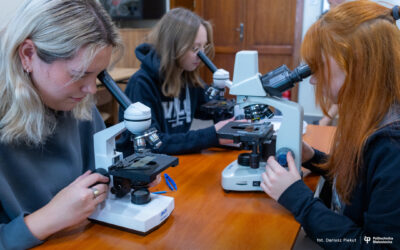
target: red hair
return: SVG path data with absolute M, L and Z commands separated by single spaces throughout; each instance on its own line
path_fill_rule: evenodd
M 338 107 L 339 119 L 330 158 L 327 163 L 320 166 L 329 170 L 330 178 L 337 177 L 336 182 L 338 193 L 344 202 L 349 203 L 352 192 L 355 188 L 362 164 L 363 148 L 368 137 L 381 126 L 382 121 L 392 105 L 400 103 L 400 33 L 391 14 L 391 10 L 372 1 L 363 0 L 344 3 L 331 10 L 315 23 L 308 31 L 303 42 L 301 50 L 302 56 L 313 72 L 317 81 L 316 90 L 316 100 L 326 115 L 331 103 L 329 62 L 327 57 L 332 57 L 346 74 L 346 79 L 338 94 Z M 326 68 L 328 75 L 326 80 L 324 74 Z

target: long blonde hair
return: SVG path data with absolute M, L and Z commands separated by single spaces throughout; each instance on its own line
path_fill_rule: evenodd
M 113 46 L 113 61 L 120 57 L 123 52 L 123 44 L 117 29 L 106 12 L 96 0 L 26 0 L 11 20 L 0 33 L 0 93 L 2 93 L 2 99 L 0 103 L 0 143 L 17 143 L 38 144 L 44 142 L 47 136 L 53 132 L 56 125 L 54 115 L 43 103 L 29 75 L 24 72 L 18 52 L 19 46 L 28 38 L 32 40 L 35 45 L 39 58 L 49 64 L 57 60 L 65 60 L 72 59 L 81 48 L 85 47 L 86 52 L 83 71 L 88 67 L 98 51 L 108 46 Z M 93 96 L 89 96 L 73 109 L 74 117 L 78 119 L 91 119 L 91 112 L 94 102 Z
M 160 77 L 161 75 L 163 80 L 162 87 L 162 91 L 165 96 L 174 97 L 179 96 L 181 90 L 185 85 L 185 83 L 190 83 L 196 86 L 202 86 L 200 81 L 198 69 L 192 72 L 184 71 L 179 65 L 179 61 L 187 51 L 191 50 L 199 28 L 201 24 L 206 28 L 207 34 L 207 38 L 210 48 L 207 54 L 211 59 L 214 55 L 213 38 L 212 27 L 210 23 L 189 10 L 182 8 L 175 8 L 166 13 L 153 29 L 149 36 L 149 42 L 154 46 L 157 53 L 160 57 Z
M 329 67 L 327 57 L 332 57 L 346 74 L 346 79 L 339 92 L 338 99 L 338 106 L 339 118 L 331 154 L 328 163 L 323 166 L 329 170 L 331 178 L 337 177 L 336 186 L 339 194 L 344 202 L 348 203 L 356 184 L 361 170 L 364 145 L 369 136 L 382 126 L 382 121 L 393 105 L 400 104 L 400 33 L 391 14 L 391 10 L 371 1 L 363 0 L 344 3 L 329 11 L 308 30 L 302 45 L 302 56 L 315 74 L 317 80 L 316 91 L 316 98 L 326 115 L 330 103 L 329 97 L 330 93 L 329 70 L 327 80 L 324 76 L 324 69 Z

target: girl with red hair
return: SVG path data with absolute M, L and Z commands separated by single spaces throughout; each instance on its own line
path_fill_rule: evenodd
M 316 98 L 325 115 L 332 104 L 337 104 L 339 118 L 330 156 L 311 148 L 308 144 L 303 144 L 303 166 L 324 176 L 332 188 L 331 197 L 327 207 L 320 198 L 315 198 L 312 192 L 301 179 L 290 152 L 287 156 L 289 167 L 288 171 L 281 166 L 271 157 L 262 176 L 263 180 L 262 187 L 265 192 L 294 214 L 295 218 L 302 226 L 310 238 L 325 248 L 355 248 L 383 247 L 396 248 L 400 247 L 400 68 L 400 32 L 394 20 L 399 18 L 398 7 L 391 9 L 367 0 L 346 2 L 331 10 L 319 19 L 308 31 L 303 42 L 301 52 L 303 58 L 314 73 L 310 82 L 316 86 Z

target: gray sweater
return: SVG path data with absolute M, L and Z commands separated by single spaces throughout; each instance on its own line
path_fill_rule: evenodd
M 0 143 L 0 249 L 27 249 L 43 242 L 34 237 L 27 227 L 24 221 L 24 216 L 37 210 L 45 205 L 61 190 L 89 169 L 94 169 L 93 134 L 105 128 L 104 123 L 98 111 L 94 108 L 92 121 L 77 121 L 70 112 L 60 112 L 57 116 L 57 126 L 54 134 L 47 139 L 45 143 L 38 147 L 23 145 L 8 145 Z

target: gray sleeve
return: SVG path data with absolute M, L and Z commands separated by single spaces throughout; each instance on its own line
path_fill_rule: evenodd
M 98 110 L 94 105 L 92 112 L 92 120 L 88 121 L 81 122 L 79 131 L 81 140 L 81 147 L 82 151 L 81 154 L 84 168 L 82 174 L 88 169 L 93 170 L 95 169 L 95 160 L 93 138 L 94 134 L 106 128 L 103 120 Z
M 94 107 L 93 110 L 93 115 L 94 131 L 95 133 L 105 129 L 106 128 L 105 124 L 97 107 Z
M 0 224 L 0 250 L 7 249 L 24 249 L 31 248 L 44 242 L 35 237 L 30 231 L 25 223 L 23 214 L 22 214 L 6 224 Z

